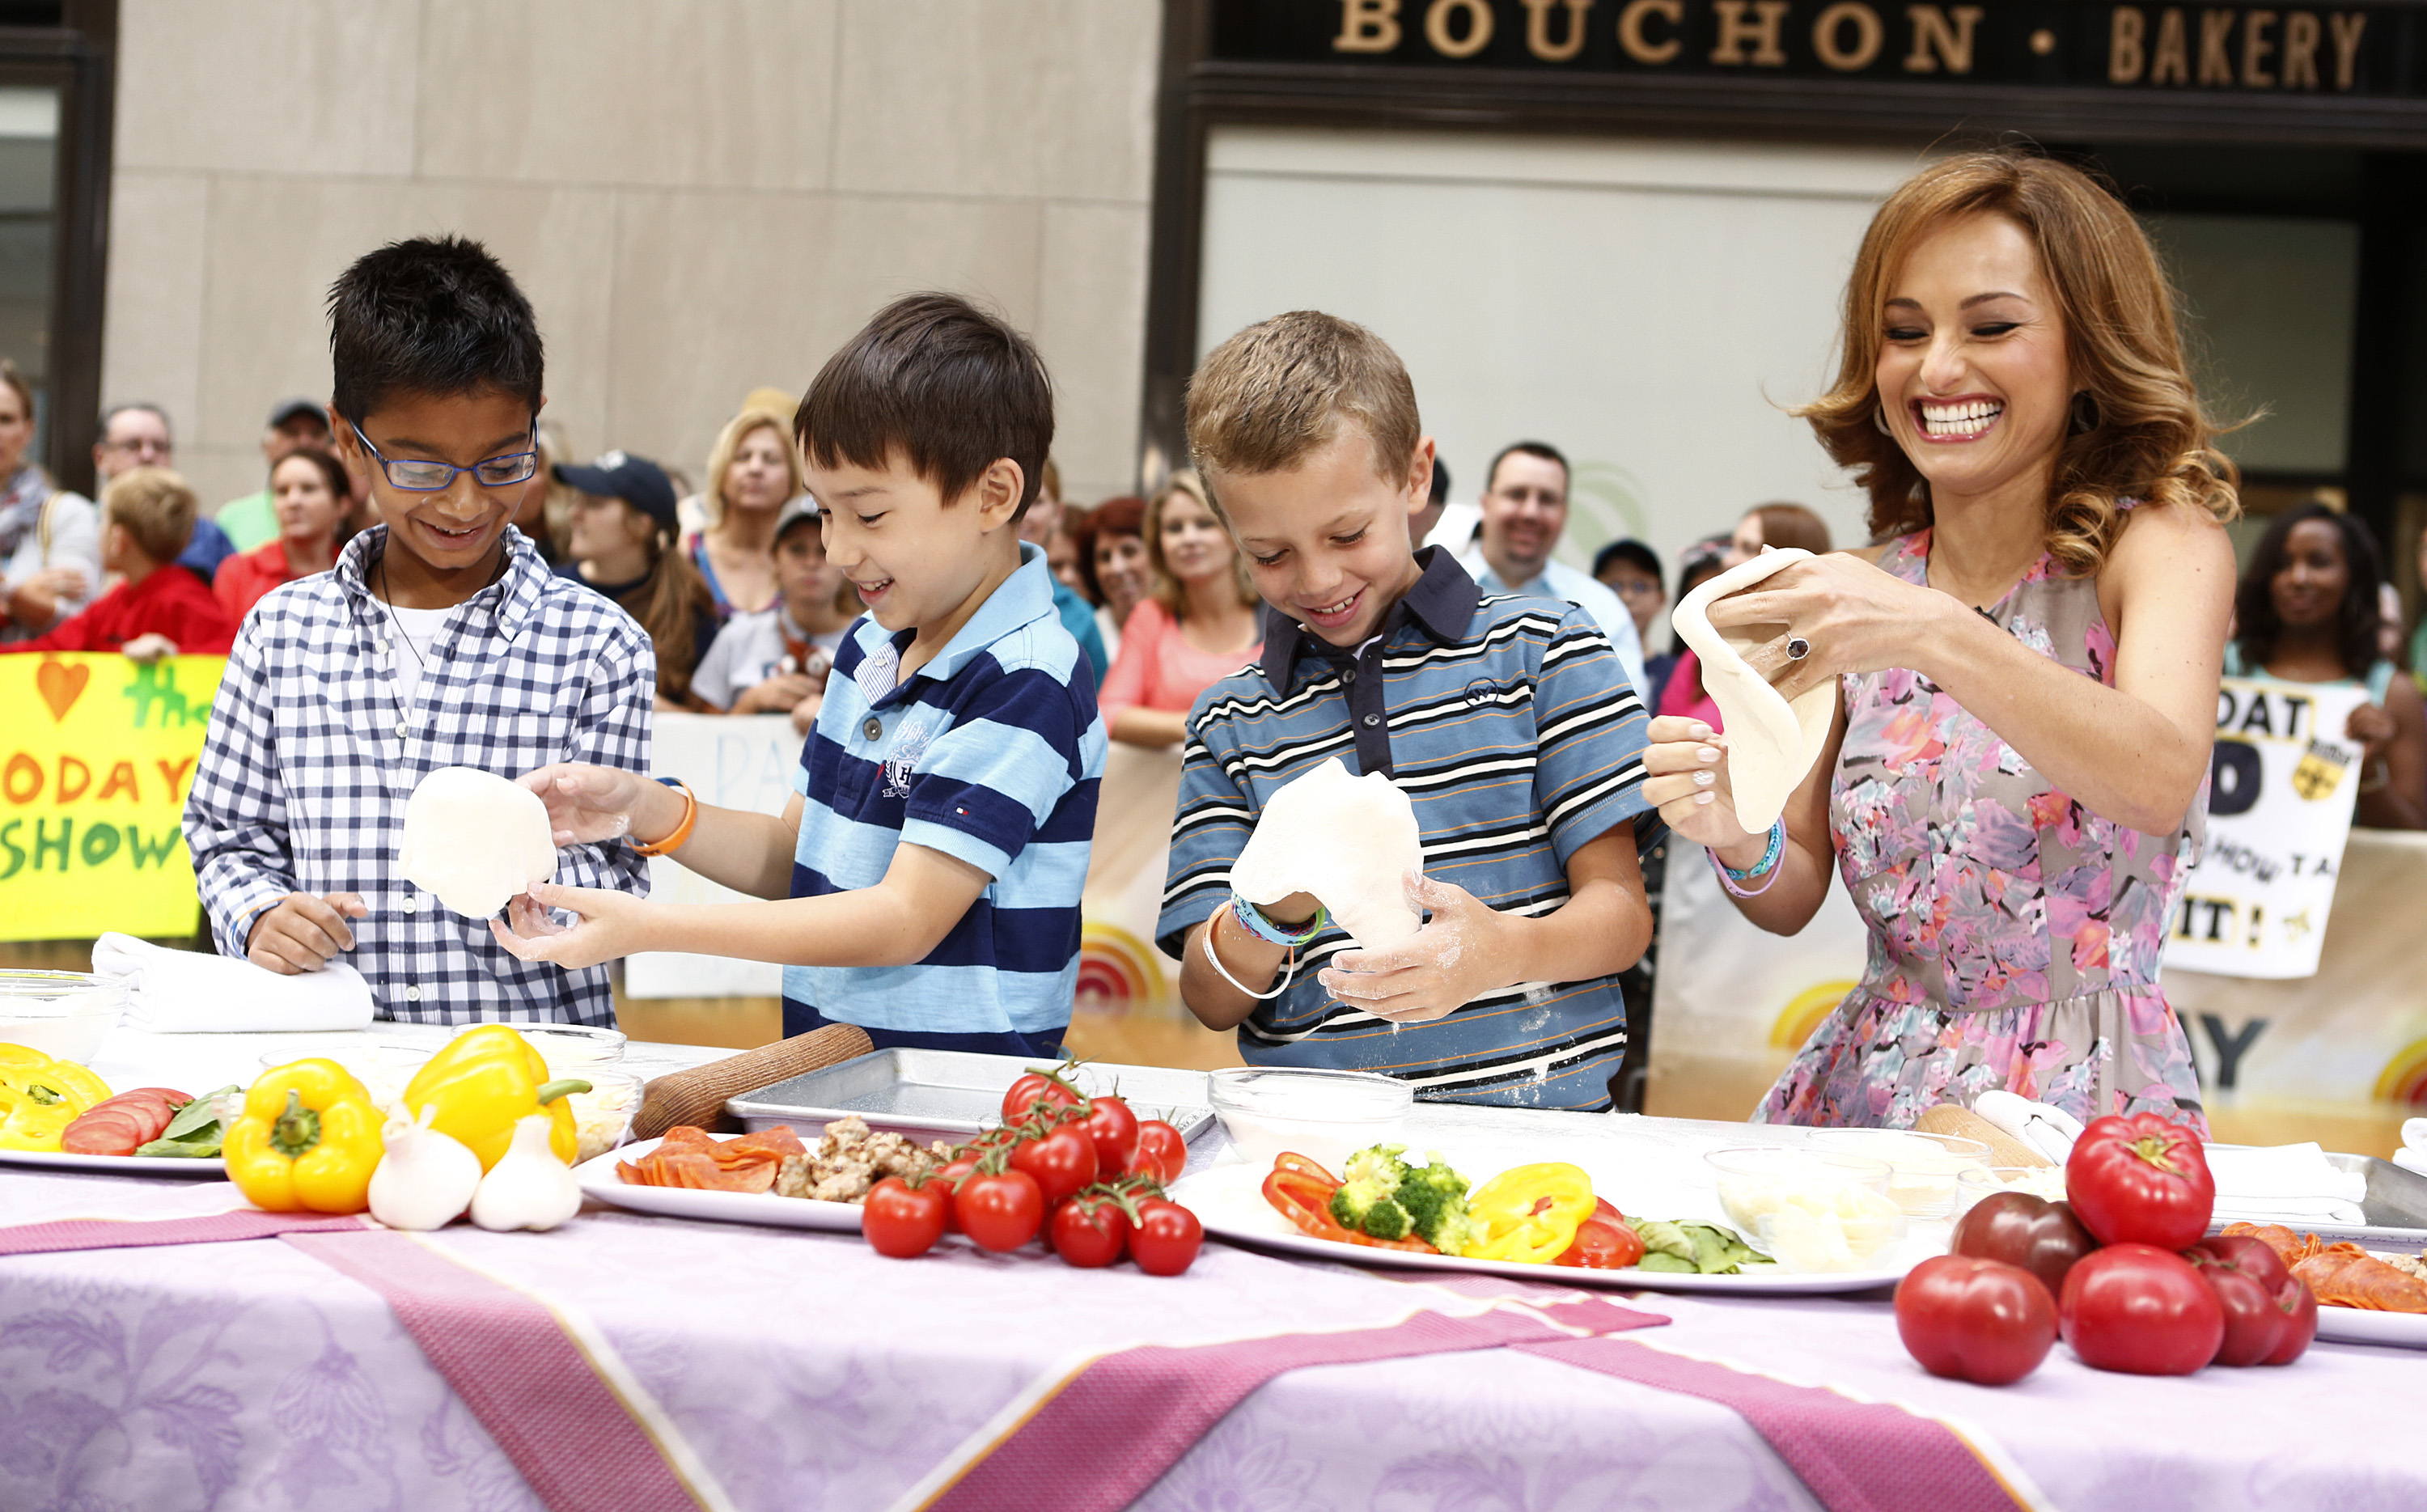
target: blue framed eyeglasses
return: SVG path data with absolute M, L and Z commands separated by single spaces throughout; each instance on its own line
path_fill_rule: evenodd
M 388 460 L 361 430 L 357 422 L 348 421 L 365 449 L 379 463 L 392 485 L 404 491 L 432 492 L 448 489 L 459 474 L 471 473 L 479 485 L 493 488 L 527 481 L 537 472 L 536 427 L 532 432 L 533 450 L 488 458 L 465 467 L 436 460 Z

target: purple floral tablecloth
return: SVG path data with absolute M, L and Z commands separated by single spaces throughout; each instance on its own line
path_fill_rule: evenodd
M 961 1248 L 907 1264 L 880 1259 L 853 1236 L 698 1225 L 595 1211 L 551 1235 L 445 1232 L 448 1254 L 546 1300 L 601 1337 L 708 1472 L 711 1501 L 751 1512 L 885 1508 L 1035 1378 L 1083 1355 L 1132 1342 L 1193 1343 L 1255 1332 L 1375 1325 L 1445 1295 L 1353 1271 L 1295 1263 L 1213 1243 L 1183 1278 L 1072 1270 L 1033 1254 L 1002 1259 Z M 377 1294 L 285 1244 L 259 1242 L 0 1259 L 0 1507 L 14 1512 L 178 1512 L 189 1508 L 508 1509 L 537 1505 L 511 1465 L 432 1369 Z M 2427 1506 L 2427 1458 L 2416 1408 L 2427 1354 L 2321 1343 L 2296 1367 L 2150 1380 L 2087 1372 L 2062 1349 L 2022 1385 L 1995 1391 L 1926 1377 L 1902 1354 L 1885 1301 L 1647 1299 L 1636 1304 L 1676 1320 L 1636 1339 L 1952 1419 L 2039 1504 L 2083 1510 Z M 1800 1483 L 1743 1422 L 1722 1407 L 1506 1350 L 1295 1371 L 1251 1395 L 1136 1504 L 1159 1512 L 1577 1512 L 1604 1508 L 1793 1509 L 1813 1505 Z M 112 1213 L 165 1216 L 230 1207 L 225 1186 L 0 1174 L 0 1223 Z

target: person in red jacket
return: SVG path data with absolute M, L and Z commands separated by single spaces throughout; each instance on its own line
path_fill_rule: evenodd
M 352 533 L 347 528 L 354 504 L 351 480 L 343 463 L 325 448 L 305 445 L 286 454 L 271 469 L 269 484 L 279 534 L 261 545 L 221 561 L 212 583 L 213 592 L 231 618 L 239 623 L 253 604 L 278 586 L 334 567 L 337 551 Z
M 102 566 L 123 579 L 83 610 L 39 638 L 0 645 L 0 652 L 121 651 L 139 660 L 185 652 L 223 654 L 232 648 L 236 626 L 211 592 L 187 571 L 166 571 L 189 542 L 196 513 L 196 496 L 180 476 L 162 468 L 138 467 L 119 476 L 105 492 L 101 512 Z

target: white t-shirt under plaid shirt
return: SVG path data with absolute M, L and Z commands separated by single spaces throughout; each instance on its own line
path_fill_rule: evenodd
M 615 603 L 574 581 L 553 577 L 529 543 L 510 528 L 504 575 L 450 612 L 425 658 L 410 702 L 399 696 L 398 659 L 414 657 L 386 606 L 366 585 L 388 535 L 379 527 L 350 541 L 333 570 L 277 588 L 246 615 L 215 701 L 183 821 L 203 901 L 220 951 L 241 957 L 254 919 L 290 891 L 360 893 L 370 914 L 350 923 L 357 944 L 341 957 L 367 979 L 383 1017 L 453 1023 L 513 1018 L 607 1025 L 613 1017 L 607 970 L 520 962 L 497 944 L 485 920 L 456 914 L 401 877 L 396 865 L 405 804 L 421 779 L 443 766 L 469 766 L 512 778 L 554 761 L 585 762 L 646 772 L 656 665 L 648 635 Z M 646 894 L 645 863 L 622 842 L 561 849 L 554 881 Z

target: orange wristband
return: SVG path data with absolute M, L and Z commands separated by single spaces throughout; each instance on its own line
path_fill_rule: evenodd
M 672 832 L 656 843 L 634 846 L 635 853 L 645 857 L 665 855 L 680 848 L 690 837 L 695 826 L 699 808 L 695 795 L 687 784 L 676 783 L 683 794 L 685 807 L 682 818 Z

